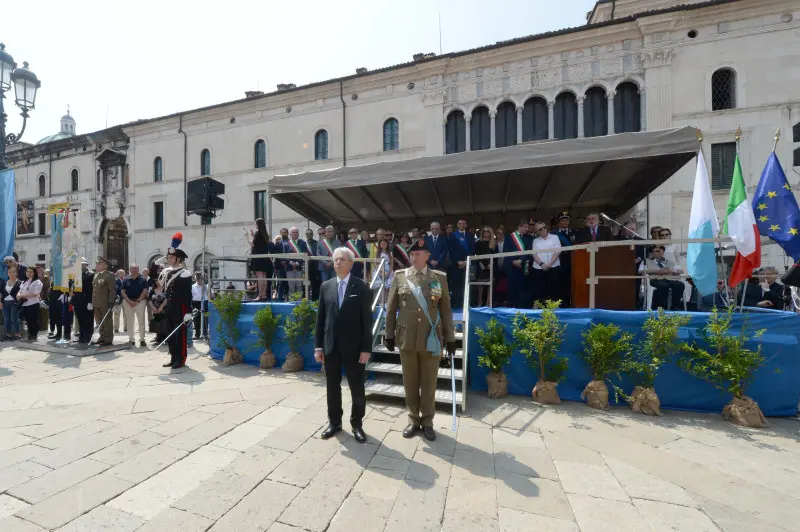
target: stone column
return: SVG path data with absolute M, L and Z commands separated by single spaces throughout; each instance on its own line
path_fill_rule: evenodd
M 523 141 L 523 125 L 522 120 L 524 107 L 519 105 L 516 109 L 517 115 L 516 132 L 517 130 L 517 144 L 521 144 Z
M 608 106 L 607 110 L 608 132 L 609 135 L 614 134 L 615 127 L 614 108 L 614 103 L 615 91 L 610 91 L 607 95 L 607 100 Z
M 489 112 L 490 122 L 490 148 L 492 149 L 496 147 L 496 125 L 495 118 L 497 113 L 496 110 L 492 110 Z
M 442 127 L 442 135 L 443 145 L 442 154 L 446 154 L 447 152 L 447 124 L 448 122 L 446 118 L 443 120 Z
M 555 139 L 554 130 L 554 108 L 555 102 L 551 101 L 552 102 L 547 102 L 548 112 L 548 139 Z
M 583 138 L 585 135 L 584 110 L 584 96 L 579 96 L 577 99 L 577 114 L 578 112 L 577 121 L 577 134 L 578 138 Z
M 465 115 L 465 122 L 466 126 L 465 130 L 465 151 L 471 151 L 471 115 Z
M 647 129 L 652 131 L 671 128 L 673 119 L 671 61 L 675 54 L 674 50 L 663 49 L 643 53 L 640 57 L 641 63 L 645 70 L 645 90 L 647 94 L 652 96 L 657 105 L 650 106 L 642 105 L 641 110 L 646 119 Z M 642 129 L 645 130 L 645 123 L 642 123 Z M 640 103 L 644 102 L 643 98 Z
M 640 98 L 640 131 L 647 131 L 646 125 L 647 119 L 646 102 L 645 93 L 646 92 L 644 88 L 640 88 L 638 93 Z

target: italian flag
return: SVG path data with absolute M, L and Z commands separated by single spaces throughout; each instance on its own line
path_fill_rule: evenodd
M 732 238 L 737 251 L 734 264 L 728 283 L 730 287 L 734 287 L 752 275 L 753 270 L 760 267 L 761 261 L 761 250 L 760 235 L 756 223 L 752 207 L 747 198 L 746 189 L 742 174 L 740 162 L 737 152 L 735 162 L 731 188 L 727 208 L 727 215 L 723 231 Z

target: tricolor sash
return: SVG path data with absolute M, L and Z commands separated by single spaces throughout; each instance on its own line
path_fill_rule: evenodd
M 324 246 L 329 256 L 332 256 L 333 254 L 333 250 L 327 240 L 328 239 L 325 239 L 321 240 L 321 242 Z
M 396 248 L 402 256 L 408 265 L 409 264 L 411 263 L 411 260 L 407 252 L 403 247 L 402 244 L 397 244 Z
M 293 252 L 298 254 L 301 253 L 297 245 L 291 240 L 287 240 L 287 241 L 292 249 Z
M 468 253 L 469 249 L 466 238 L 466 235 L 462 234 L 461 231 L 457 231 L 456 236 L 457 239 Z
M 440 356 L 442 352 L 442 348 L 441 343 L 436 333 L 436 327 L 440 321 L 440 316 L 438 313 L 436 322 L 432 321 L 428 308 L 428 304 L 420 286 L 416 285 L 408 275 L 406 281 L 420 308 L 424 314 L 431 328 L 426 343 L 426 350 L 434 356 Z
M 347 240 L 346 244 L 349 248 L 355 254 L 357 258 L 363 258 L 362 254 L 359 251 L 356 245 L 353 245 L 352 240 Z
M 514 231 L 511 235 L 514 242 L 516 246 L 520 252 L 524 252 L 525 251 L 525 247 L 520 235 L 519 235 L 518 231 Z

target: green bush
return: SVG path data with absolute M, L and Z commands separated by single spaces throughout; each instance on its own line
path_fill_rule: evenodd
M 275 336 L 282 320 L 281 315 L 273 313 L 272 307 L 268 305 L 256 312 L 254 316 L 254 323 L 257 329 L 256 332 L 259 340 L 259 344 L 265 349 L 270 349 L 274 341 Z
M 596 323 L 582 333 L 584 349 L 583 357 L 592 372 L 592 381 L 604 381 L 610 374 L 618 374 L 625 360 L 629 356 L 633 337 L 630 333 L 622 332 L 620 328 L 613 324 Z
M 317 310 L 316 303 L 303 298 L 294 308 L 289 316 L 284 321 L 283 328 L 285 336 L 291 352 L 299 353 L 299 349 L 310 339 L 316 322 L 316 316 Z
M 220 318 L 217 329 L 220 335 L 219 343 L 226 349 L 234 349 L 239 338 L 240 332 L 237 326 L 237 322 L 243 308 L 242 294 L 237 291 L 220 291 L 213 300 L 213 304 L 217 308 Z
M 746 321 L 738 334 L 729 334 L 733 315 L 733 307 L 729 307 L 726 312 L 720 313 L 714 308 L 707 323 L 699 332 L 700 340 L 709 346 L 710 350 L 701 347 L 698 342 L 682 345 L 684 356 L 679 359 L 680 367 L 694 376 L 707 381 L 719 389 L 726 390 L 736 398 L 745 398 L 745 391 L 754 374 L 764 363 L 765 359 L 762 355 L 762 347 L 760 343 L 755 351 L 746 348 L 745 344 L 749 341 L 756 339 L 760 340 L 766 330 L 759 330 L 749 334 Z
M 478 343 L 484 352 L 484 355 L 478 357 L 479 366 L 485 367 L 494 372 L 501 372 L 510 359 L 512 354 L 512 348 L 505 342 L 504 333 L 504 328 L 495 318 L 491 318 L 484 329 L 476 327 L 475 331 L 478 337 Z
M 660 307 L 655 313 L 651 312 L 642 327 L 644 337 L 627 356 L 622 365 L 622 372 L 632 376 L 636 385 L 646 388 L 653 388 L 655 380 L 662 366 L 672 357 L 681 350 L 683 343 L 679 340 L 678 333 L 679 329 L 687 325 L 691 319 L 689 315 L 675 314 L 668 314 Z
M 516 347 L 526 358 L 533 368 L 539 372 L 539 380 L 551 382 L 560 382 L 568 367 L 568 359 L 564 357 L 558 357 L 558 350 L 563 340 L 563 336 L 566 326 L 561 325 L 555 312 L 560 305 L 560 301 L 545 301 L 538 319 L 532 319 L 518 312 L 513 321 L 513 335 Z

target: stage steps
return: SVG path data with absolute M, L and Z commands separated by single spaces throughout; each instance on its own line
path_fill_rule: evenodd
M 381 323 L 372 354 L 372 358 L 366 367 L 369 377 L 365 385 L 365 389 L 368 394 L 404 398 L 405 394 L 402 379 L 402 366 L 400 360 L 399 349 L 390 353 L 383 344 L 385 332 L 384 323 Z M 454 315 L 454 325 L 456 329 L 455 339 L 458 345 L 454 358 L 456 387 L 456 405 L 463 410 L 465 390 L 463 348 L 464 337 L 463 330 L 463 322 L 460 312 Z M 453 398 L 450 367 L 440 367 L 438 371 L 437 391 L 435 395 L 435 401 L 443 406 L 452 404 Z

